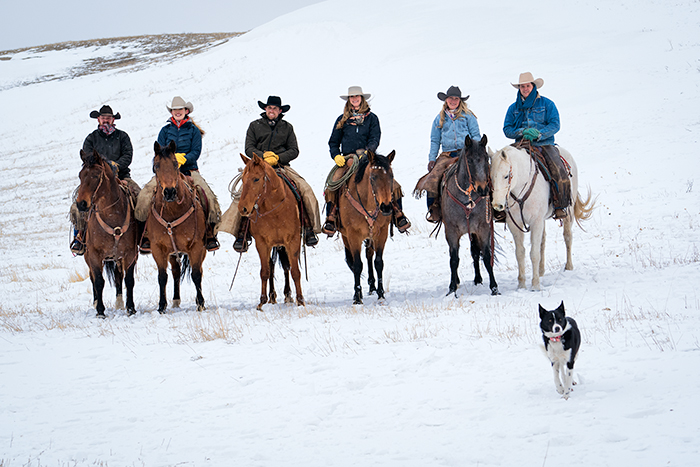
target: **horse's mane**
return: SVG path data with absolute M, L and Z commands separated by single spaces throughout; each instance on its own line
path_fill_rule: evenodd
M 365 170 L 369 163 L 369 158 L 370 157 L 366 156 L 361 158 L 358 164 L 358 168 L 355 177 L 355 183 L 359 184 L 362 180 L 364 175 Z M 391 163 L 387 157 L 379 154 L 374 154 L 374 164 L 386 170 L 391 170 Z

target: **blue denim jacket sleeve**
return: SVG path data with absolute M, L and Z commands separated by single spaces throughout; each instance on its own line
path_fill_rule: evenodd
M 429 161 L 435 161 L 437 157 L 439 151 L 442 133 L 440 128 L 438 128 L 439 120 L 440 116 L 438 115 L 434 120 L 431 127 L 431 133 L 430 137 L 431 145 L 430 143 Z
M 516 107 L 515 103 L 510 105 L 507 111 L 504 123 L 503 130 L 506 137 L 512 139 L 518 139 L 522 137 L 522 128 L 515 128 L 516 114 Z
M 542 126 L 537 128 L 541 134 L 539 141 L 543 142 L 546 140 L 551 140 L 550 144 L 554 144 L 554 135 L 560 130 L 560 119 L 557 107 L 551 99 L 543 98 L 539 98 L 543 101 L 545 112 L 545 118 Z

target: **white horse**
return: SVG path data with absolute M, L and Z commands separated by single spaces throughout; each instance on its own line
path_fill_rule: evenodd
M 492 205 L 496 211 L 506 211 L 506 221 L 515 243 L 518 268 L 518 288 L 526 288 L 525 256 L 524 237 L 529 231 L 531 243 L 530 256 L 533 271 L 532 280 L 532 290 L 540 290 L 540 277 L 545 273 L 545 220 L 552 217 L 553 208 L 550 202 L 550 189 L 548 183 L 527 151 L 512 146 L 508 146 L 496 152 L 489 151 L 491 158 L 491 178 L 493 186 Z M 559 146 L 560 154 L 570 166 L 572 202 L 563 221 L 567 258 L 565 270 L 573 270 L 572 254 L 572 219 L 576 220 L 581 228 L 580 221 L 589 219 L 595 203 L 591 201 L 590 189 L 585 202 L 578 193 L 578 174 L 576 164 L 571 154 Z

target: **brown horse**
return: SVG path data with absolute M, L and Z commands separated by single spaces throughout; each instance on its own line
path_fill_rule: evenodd
M 122 186 L 109 162 L 95 151 L 90 155 L 81 149 L 80 154 L 83 161 L 83 166 L 79 174 L 80 184 L 76 201 L 78 210 L 87 213 L 85 236 L 86 251 L 84 258 L 90 270 L 90 277 L 92 282 L 94 303 L 98 317 L 104 318 L 103 290 L 105 283 L 102 273 L 104 265 L 109 281 L 116 287 L 116 301 L 115 308 L 121 309 L 124 305 L 122 295 L 122 280 L 126 286 L 127 294 L 126 306 L 128 315 L 136 314 L 133 298 L 134 272 L 138 255 L 138 228 L 134 217 L 132 201 L 126 187 Z
M 285 284 L 284 289 L 285 303 L 293 303 L 289 278 L 290 268 L 296 291 L 296 303 L 300 306 L 305 305 L 301 287 L 301 273 L 299 267 L 301 244 L 301 224 L 297 201 L 290 187 L 280 178 L 272 167 L 255 154 L 252 159 L 240 154 L 246 166 L 241 177 L 242 185 L 238 209 L 242 216 L 249 216 L 250 235 L 254 238 L 261 264 L 260 275 L 262 283 L 260 301 L 256 309 L 261 310 L 263 305 L 268 302 L 267 285 L 269 280 L 269 303 L 276 304 L 276 293 L 274 287 L 274 268 L 275 258 L 278 257 L 284 270 Z
M 173 307 L 180 307 L 180 284 L 186 275 L 182 270 L 191 272 L 191 278 L 195 285 L 197 310 L 201 311 L 205 309 L 201 287 L 203 262 L 206 255 L 205 241 L 206 231 L 206 212 L 192 183 L 191 184 L 180 171 L 175 157 L 176 145 L 173 141 L 167 146 L 161 147 L 156 141 L 154 148 L 153 170 L 157 180 L 157 188 L 146 222 L 146 228 L 151 244 L 152 254 L 158 268 L 158 280 L 160 288 L 159 312 L 164 314 L 167 306 L 166 292 L 167 276 L 167 263 L 170 262 L 174 286 Z
M 345 248 L 346 263 L 354 274 L 354 289 L 353 304 L 362 304 L 362 289 L 360 281 L 363 265 L 360 255 L 364 241 L 368 270 L 369 295 L 377 291 L 378 299 L 385 299 L 383 283 L 383 251 L 388 235 L 391 222 L 392 208 L 393 175 L 391 164 L 395 156 L 395 150 L 387 156 L 378 155 L 368 150 L 367 156 L 360 159 L 356 173 L 347 182 L 338 197 L 338 207 L 341 221 L 338 229 L 341 234 Z M 377 277 L 377 284 L 375 288 L 375 280 L 373 262 Z

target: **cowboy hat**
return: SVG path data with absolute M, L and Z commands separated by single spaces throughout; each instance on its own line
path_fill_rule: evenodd
M 185 100 L 179 96 L 174 97 L 170 106 L 169 107 L 166 103 L 166 107 L 170 113 L 174 109 L 181 109 L 186 108 L 192 113 L 194 109 L 193 103 L 189 102 L 185 102 Z
M 94 110 L 90 113 L 90 117 L 96 119 L 100 116 L 103 115 L 107 115 L 111 116 L 116 120 L 120 119 L 121 117 L 119 113 L 114 114 L 111 107 L 107 105 L 103 105 L 100 109 L 99 111 Z
M 349 86 L 347 95 L 341 95 L 340 98 L 347 101 L 349 97 L 360 95 L 364 97 L 366 101 L 367 100 L 372 96 L 369 93 L 365 94 L 360 86 Z
M 437 96 L 439 100 L 444 101 L 449 97 L 457 97 L 464 102 L 471 96 L 462 97 L 461 91 L 459 87 L 455 86 L 450 86 L 446 93 L 438 92 Z
M 542 78 L 533 79 L 534 78 L 531 72 L 520 73 L 518 83 L 511 83 L 512 87 L 518 88 L 522 84 L 533 83 L 537 89 L 542 89 L 544 82 Z
M 281 109 L 281 113 L 285 113 L 290 110 L 290 105 L 282 105 L 281 97 L 275 96 L 268 96 L 267 103 L 262 103 L 264 102 L 258 101 L 259 107 L 263 110 L 265 110 L 267 106 L 275 106 Z

